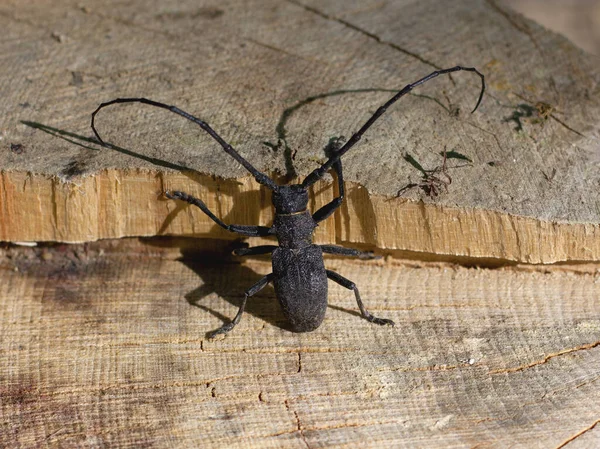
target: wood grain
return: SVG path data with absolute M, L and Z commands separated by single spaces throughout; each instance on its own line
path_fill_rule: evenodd
M 5 248 L 0 254 L 0 390 L 0 447 L 346 447 L 501 448 L 596 447 L 600 438 L 597 425 L 600 414 L 600 323 L 596 306 L 600 290 L 597 269 L 577 266 L 539 270 L 527 266 L 490 270 L 439 263 L 418 263 L 392 259 L 370 262 L 327 259 L 326 265 L 356 282 L 367 307 L 375 314 L 396 320 L 396 328 L 377 327 L 359 318 L 352 292 L 330 284 L 330 304 L 324 324 L 314 333 L 300 334 L 289 332 L 270 286 L 250 301 L 240 325 L 227 337 L 210 342 L 204 336 L 234 315 L 244 290 L 271 269 L 267 259 L 233 260 L 217 255 L 221 242 L 198 253 L 190 242 L 145 240 L 31 248 Z
M 281 180 L 312 171 L 325 157 L 323 149 L 332 137 L 350 136 L 391 93 L 437 68 L 461 64 L 481 68 L 489 83 L 481 109 L 470 115 L 478 93 L 478 78 L 464 72 L 432 81 L 391 109 L 343 159 L 349 192 L 347 206 L 321 229 L 317 240 L 347 244 L 359 243 L 431 257 L 468 257 L 538 263 L 599 260 L 599 174 L 600 73 L 598 59 L 492 0 L 462 0 L 443 10 L 435 0 L 417 2 L 267 1 L 206 3 L 193 1 L 128 3 L 106 0 L 92 4 L 63 0 L 51 4 L 7 3 L 0 5 L 0 21 L 5 37 L 0 44 L 0 171 L 0 240 L 84 242 L 104 238 L 166 234 L 224 238 L 206 217 L 160 199 L 165 186 L 201 194 L 223 216 L 245 223 L 269 223 L 268 194 L 258 191 L 245 172 L 206 136 L 179 117 L 141 106 L 117 107 L 101 112 L 97 125 L 111 146 L 103 149 L 91 136 L 89 116 L 100 102 L 123 96 L 146 96 L 178 106 L 205 119 L 256 166 Z M 404 186 L 423 179 L 418 167 L 429 171 L 439 166 L 444 147 L 451 153 L 449 190 L 432 199 L 419 187 L 403 191 L 401 199 L 392 199 Z M 315 189 L 313 205 L 323 204 L 333 192 L 329 178 Z
M 203 239 L 121 239 L 71 245 L 48 243 L 31 248 L 2 243 L 0 251 L 0 447 L 152 447 L 159 448 L 234 447 L 586 448 L 600 446 L 600 338 L 598 265 L 599 256 L 600 73 L 598 60 L 493 0 L 460 0 L 441 8 L 438 0 L 379 2 L 329 0 L 171 1 L 62 0 L 54 2 L 2 2 L 0 15 L 0 242 L 84 242 L 129 236 L 184 235 Z M 326 258 L 326 266 L 355 281 L 370 312 L 396 321 L 396 328 L 377 327 L 360 318 L 352 292 L 331 284 L 326 322 L 313 334 L 290 333 L 270 286 L 250 301 L 240 325 L 228 336 L 212 341 L 205 335 L 235 315 L 244 290 L 272 269 L 267 259 L 235 259 L 228 255 L 237 243 L 199 212 L 162 198 L 164 189 L 182 189 L 199 196 L 226 222 L 269 225 L 272 218 L 269 196 L 211 141 L 191 125 L 162 111 L 136 106 L 111 108 L 98 115 L 98 127 L 111 146 L 101 148 L 89 129 L 90 114 L 99 103 L 117 97 L 146 96 L 178 106 L 206 120 L 256 166 L 283 181 L 308 173 L 326 158 L 323 150 L 332 137 L 350 136 L 393 91 L 435 69 L 459 64 L 478 67 L 487 75 L 488 89 L 480 111 L 468 114 L 477 97 L 478 79 L 462 73 L 432 81 L 392 109 L 344 159 L 348 201 L 316 231 L 316 241 L 372 247 L 386 258 L 370 262 Z M 449 170 L 453 183 L 434 199 L 418 188 L 397 192 L 440 164 L 443 148 L 450 152 Z M 337 193 L 331 178 L 326 178 L 311 193 L 310 206 L 314 211 Z M 574 262 L 542 267 L 520 263 Z

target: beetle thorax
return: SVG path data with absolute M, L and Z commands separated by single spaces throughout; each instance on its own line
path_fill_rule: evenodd
M 296 185 L 282 186 L 278 186 L 277 190 L 273 191 L 272 201 L 276 210 L 276 214 L 289 214 L 302 212 L 306 210 L 308 203 L 308 190 L 301 185 L 297 184 Z

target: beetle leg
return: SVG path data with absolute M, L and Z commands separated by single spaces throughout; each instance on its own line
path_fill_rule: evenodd
M 198 207 L 216 223 L 223 228 L 231 232 L 235 232 L 247 236 L 267 236 L 271 234 L 271 228 L 262 226 L 226 224 L 217 217 L 211 212 L 203 201 L 184 192 L 178 191 L 166 191 L 165 196 L 170 199 L 178 199 L 189 203 Z
M 333 165 L 333 169 L 334 169 L 337 175 L 338 180 L 338 184 L 339 196 L 335 198 L 329 203 L 325 205 L 318 210 L 313 214 L 313 218 L 315 222 L 319 222 L 324 220 L 330 216 L 342 203 L 345 196 L 344 184 L 342 170 L 342 165 L 341 160 L 337 160 Z
M 361 259 L 379 259 L 382 257 L 376 255 L 372 252 L 366 252 L 351 248 L 347 248 L 339 246 L 333 245 L 319 245 L 325 254 L 326 253 L 338 255 L 351 256 L 359 257 Z
M 275 245 L 263 245 L 254 247 L 246 248 L 237 248 L 233 250 L 233 254 L 239 256 L 253 255 L 268 254 L 274 251 L 278 247 Z
M 379 318 L 374 316 L 366 310 L 360 296 L 358 289 L 354 283 L 346 278 L 345 278 L 337 273 L 330 270 L 326 270 L 327 276 L 331 280 L 348 289 L 354 291 L 357 303 L 363 317 L 369 321 L 381 325 L 389 325 L 394 326 L 395 323 L 392 320 L 388 319 Z
M 274 277 L 273 273 L 270 273 L 262 278 L 245 292 L 245 296 L 235 317 L 231 322 L 224 325 L 215 331 L 214 331 L 207 336 L 211 339 L 220 334 L 225 334 L 232 330 L 240 321 L 244 311 L 246 303 L 248 298 L 252 296 L 264 288 L 268 283 L 272 281 Z

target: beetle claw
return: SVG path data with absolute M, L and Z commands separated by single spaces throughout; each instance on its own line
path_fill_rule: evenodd
M 182 192 L 166 190 L 164 193 L 165 196 L 169 199 L 170 199 L 174 200 L 182 198 L 181 197 L 180 193 Z
M 236 323 L 231 322 L 224 325 L 218 329 L 208 334 L 208 339 L 212 339 L 221 334 L 225 334 L 232 330 L 234 328 L 235 324 Z
M 376 324 L 381 325 L 389 325 L 393 327 L 395 326 L 395 322 L 389 319 L 385 319 L 373 317 L 372 321 L 371 319 L 370 321 Z

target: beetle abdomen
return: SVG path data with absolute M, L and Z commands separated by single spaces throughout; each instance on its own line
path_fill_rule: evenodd
M 308 332 L 316 329 L 323 322 L 327 306 L 327 277 L 323 261 L 322 249 L 314 244 L 300 249 L 291 249 L 279 247 L 272 252 L 272 260 L 275 292 L 285 315 L 290 322 L 294 331 L 299 332 Z

